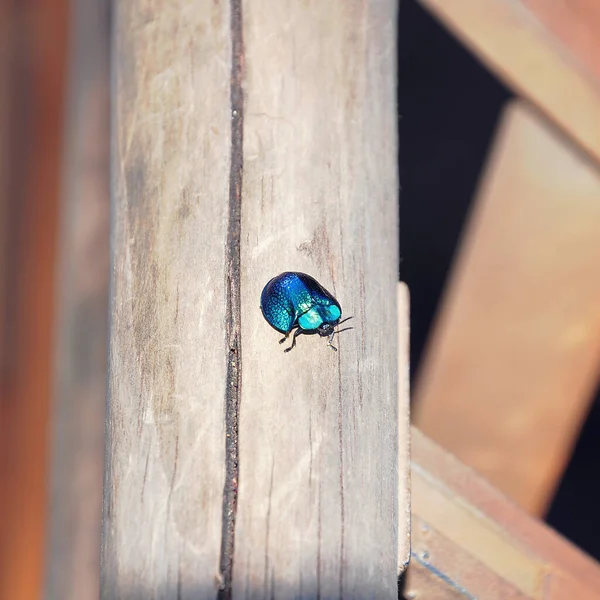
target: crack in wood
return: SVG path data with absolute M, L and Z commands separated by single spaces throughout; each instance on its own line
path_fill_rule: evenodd
M 233 565 L 239 472 L 239 448 L 238 444 L 239 422 L 239 410 L 241 394 L 241 268 L 241 215 L 243 168 L 243 82 L 244 53 L 241 0 L 231 0 L 230 29 L 231 33 L 232 55 L 230 89 L 231 115 L 231 141 L 229 203 L 226 255 L 226 321 L 227 357 L 225 403 L 225 464 L 226 472 L 223 496 L 222 532 L 220 563 L 221 585 L 217 596 L 219 600 L 230 600 L 232 596 Z

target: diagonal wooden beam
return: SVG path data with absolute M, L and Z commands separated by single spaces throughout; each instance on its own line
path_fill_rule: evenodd
M 600 565 L 541 522 L 524 512 L 477 474 L 413 427 L 411 438 L 412 449 L 411 466 L 413 531 L 412 536 L 412 559 L 404 591 L 404 598 L 443 600 L 484 598 L 488 600 L 511 598 L 522 600 L 595 600 L 600 588 Z
M 537 17 L 561 42 L 564 46 L 596 79 L 600 84 L 600 37 L 598 33 L 600 26 L 600 5 L 594 0 L 571 0 L 567 2 L 560 0 L 523 0 L 524 3 Z
M 600 165 L 600 88 L 598 82 L 536 17 L 521 0 L 419 0 L 490 68 L 500 78 L 518 93 L 531 101 Z
M 430 437 L 488 478 L 492 483 L 534 514 L 543 515 L 567 462 L 596 387 L 600 349 L 600 282 L 598 263 L 600 252 L 600 172 L 592 162 L 526 104 L 517 102 L 506 110 L 459 253 L 415 389 L 414 422 Z

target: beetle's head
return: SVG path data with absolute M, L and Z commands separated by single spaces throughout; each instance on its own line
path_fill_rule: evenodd
M 334 329 L 335 326 L 333 324 L 324 322 L 317 328 L 317 330 L 320 336 L 324 337 L 329 336 L 333 333 Z

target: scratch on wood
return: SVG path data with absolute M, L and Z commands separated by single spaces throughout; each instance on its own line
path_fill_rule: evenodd
M 339 442 L 340 464 L 339 482 L 340 486 L 340 502 L 341 524 L 340 547 L 340 559 L 339 582 L 339 596 L 340 600 L 344 598 L 343 581 L 344 551 L 345 525 L 344 484 L 344 466 L 343 443 L 343 416 L 341 369 L 341 363 L 338 367 L 339 384 L 338 413 L 338 432 Z
M 141 491 L 141 501 L 143 502 L 144 493 L 147 480 L 149 461 L 150 452 L 148 451 L 146 455 L 146 459 L 145 464 L 143 479 Z
M 249 600 L 250 596 L 250 570 L 248 569 L 246 570 L 245 585 L 245 597 L 244 595 L 245 600 Z M 248 552 L 246 558 L 246 564 L 250 564 L 250 560 L 251 554 L 252 553 Z
M 274 574 L 272 571 L 271 576 L 271 591 L 270 600 L 275 600 L 276 596 L 275 595 L 275 583 Z
M 175 487 L 175 483 L 177 472 L 178 467 L 179 449 L 179 436 L 177 436 L 175 440 L 175 452 L 173 464 L 173 470 L 171 478 L 170 486 L 167 504 L 170 511 L 171 505 L 171 501 L 172 497 Z
M 218 595 L 219 600 L 231 600 L 232 594 L 233 564 L 239 469 L 239 448 L 238 444 L 239 410 L 241 394 L 241 294 L 240 285 L 241 273 L 240 258 L 242 185 L 243 171 L 243 90 L 242 86 L 244 63 L 243 30 L 241 0 L 231 0 L 230 28 L 232 49 L 230 90 L 231 114 L 231 136 L 229 202 L 226 255 L 226 325 L 227 353 L 225 407 L 225 450 L 226 472 L 223 496 L 222 531 L 220 566 L 222 582 Z
M 182 600 L 183 597 L 182 592 L 182 586 L 181 569 L 181 565 L 179 565 L 177 577 L 177 600 Z
M 313 455 L 312 432 L 312 412 L 309 408 L 309 448 L 310 452 L 309 469 L 308 480 L 309 486 L 309 490 L 312 490 L 312 482 L 313 460 Z M 311 496 L 312 498 L 312 493 Z
M 266 529 L 265 552 L 265 561 L 264 582 L 264 586 L 266 590 L 267 588 L 269 568 L 269 552 L 270 530 L 271 507 L 272 505 L 273 480 L 274 470 L 274 457 L 272 460 L 270 481 L 268 502 L 267 515 Z
M 317 600 L 321 600 L 321 555 L 322 533 L 322 513 L 321 498 L 322 500 L 321 491 L 321 484 L 319 479 L 318 494 L 319 494 L 318 505 L 318 521 L 317 534 L 318 538 L 317 553 L 317 571 L 316 575 L 317 581 L 317 594 L 316 596 Z

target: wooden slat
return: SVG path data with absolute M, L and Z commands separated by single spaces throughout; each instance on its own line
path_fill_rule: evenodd
M 9 191 L 8 255 L 9 265 L 6 273 L 2 331 L 4 350 L 0 375 L 0 579 L 0 598 L 17 598 L 21 600 L 38 600 L 41 591 L 46 503 L 48 420 L 51 393 L 53 332 L 55 252 L 58 208 L 68 17 L 66 0 L 54 0 L 46 3 L 11 3 L 11 19 L 0 24 L 1 28 L 10 27 L 11 59 L 10 95 L 9 161 L 7 186 Z
M 494 600 L 515 599 L 544 600 L 597 599 L 600 588 L 600 565 L 542 523 L 527 515 L 479 476 L 442 449 L 413 427 L 411 470 L 413 497 L 412 561 L 408 571 L 405 597 L 416 600 L 433 598 L 441 600 L 458 598 Z
M 79 0 L 73 3 L 70 80 L 64 155 L 63 197 L 61 206 L 60 259 L 56 353 L 56 381 L 52 420 L 52 463 L 46 555 L 45 597 L 49 600 L 91 600 L 99 597 L 101 505 L 102 499 L 108 298 L 109 176 L 108 162 L 109 146 L 108 126 L 109 120 L 109 2 L 94 0 Z
M 529 99 L 600 164 L 600 86 L 569 52 L 535 17 L 520 0 L 419 0 L 485 62 L 485 64 L 518 93 Z
M 396 372 L 397 204 L 394 68 L 396 2 L 303 3 L 265 0 L 245 4 L 244 25 L 246 92 L 244 143 L 242 314 L 243 368 L 240 432 L 240 492 L 236 538 L 234 595 L 240 597 L 395 597 L 397 514 Z M 286 270 L 309 272 L 336 294 L 346 315 L 353 315 L 354 330 L 338 337 L 339 353 L 330 351 L 321 339 L 303 338 L 294 352 L 285 355 L 257 308 L 262 286 L 274 275 Z
M 418 381 L 415 396 L 415 423 L 429 436 L 483 474 L 492 483 L 534 514 L 542 514 L 552 497 L 595 391 L 600 355 L 600 236 L 600 172 L 526 105 L 517 103 L 506 112 L 462 245 Z
M 398 260 L 395 87 L 395 1 L 312 3 L 268 0 L 224 5 L 206 1 L 186 6 L 140 1 L 116 4 L 113 277 L 112 290 L 106 503 L 102 593 L 104 598 L 212 598 L 220 587 L 222 597 L 395 597 L 398 550 L 397 280 Z M 335 354 L 320 337 L 302 336 L 295 351 L 285 355 L 259 309 L 260 290 L 272 276 L 288 269 L 309 272 L 338 297 L 347 316 L 353 315 L 355 329 L 340 336 Z
M 114 4 L 114 63 L 112 279 L 110 325 L 107 451 L 101 598 L 214 598 L 218 588 L 222 509 L 225 478 L 225 431 L 224 414 L 227 344 L 224 332 L 226 268 L 224 244 L 227 238 L 230 152 L 230 57 L 228 4 L 203 1 L 185 5 L 136 1 Z

